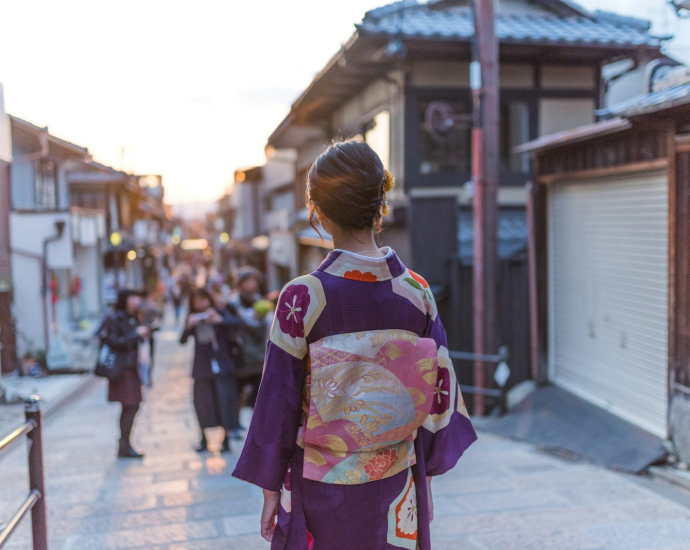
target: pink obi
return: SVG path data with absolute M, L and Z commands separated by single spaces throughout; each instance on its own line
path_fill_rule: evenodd
M 414 440 L 418 429 L 430 414 L 439 368 L 436 342 L 432 339 L 422 338 L 411 332 L 399 330 L 384 330 L 329 336 L 309 346 L 311 376 L 308 400 L 308 415 L 302 432 L 305 454 L 303 474 L 305 478 L 333 484 L 360 484 L 390 477 L 416 463 Z

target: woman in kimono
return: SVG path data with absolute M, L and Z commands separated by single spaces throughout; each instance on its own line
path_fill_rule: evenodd
M 263 378 L 244 450 L 233 475 L 261 487 L 265 491 L 260 531 L 274 550 L 369 550 L 430 548 L 429 524 L 433 517 L 431 479 L 451 469 L 476 437 L 464 404 L 448 354 L 446 335 L 427 281 L 405 267 L 392 248 L 378 248 L 376 238 L 387 210 L 386 195 L 393 187 L 393 179 L 373 150 L 362 141 L 335 143 L 315 161 L 308 175 L 308 201 L 312 220 L 316 217 L 325 231 L 333 236 L 334 249 L 317 270 L 288 284 L 280 295 L 266 355 Z
M 225 434 L 220 451 L 225 452 L 230 450 L 230 439 L 241 439 L 239 419 L 239 408 L 237 384 L 235 378 L 235 366 L 229 348 L 229 331 L 237 323 L 227 312 L 217 309 L 209 292 L 204 289 L 198 288 L 191 292 L 185 329 L 181 336 L 180 343 L 185 345 L 191 335 L 195 338 L 195 347 L 192 374 L 194 380 L 193 399 L 196 414 L 202 434 L 200 443 L 196 450 L 201 453 L 208 449 L 204 429 L 220 426 L 224 428 Z

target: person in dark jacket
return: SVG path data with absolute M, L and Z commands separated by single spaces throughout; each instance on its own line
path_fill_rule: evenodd
M 230 353 L 229 338 L 230 331 L 237 322 L 228 312 L 223 312 L 217 309 L 209 292 L 199 287 L 191 292 L 185 329 L 180 340 L 180 344 L 185 344 L 190 336 L 195 337 L 195 350 L 192 374 L 194 380 L 193 401 L 202 435 L 197 451 L 202 452 L 207 450 L 207 441 L 204 429 L 219 426 L 223 427 L 226 433 L 220 452 L 230 451 L 229 438 L 240 439 L 238 391 L 235 376 L 235 365 Z
M 119 445 L 118 458 L 140 458 L 144 456 L 132 448 L 130 438 L 135 418 L 142 400 L 141 382 L 138 370 L 139 354 L 139 342 L 149 334 L 149 329 L 140 325 L 137 317 L 140 305 L 140 293 L 133 290 L 120 290 L 114 313 L 106 323 L 104 341 L 118 356 L 118 360 L 124 365 L 124 371 L 121 378 L 109 381 L 108 401 L 121 403 L 120 429 L 121 435 Z

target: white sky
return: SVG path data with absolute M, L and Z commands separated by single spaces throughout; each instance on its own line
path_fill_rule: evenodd
M 216 200 L 230 182 L 236 167 L 261 163 L 266 139 L 287 113 L 291 103 L 350 35 L 366 11 L 389 0 L 199 0 L 192 2 L 149 0 L 122 0 L 107 2 L 88 0 L 3 0 L 0 4 L 0 80 L 4 85 L 7 112 L 41 126 L 48 125 L 51 133 L 89 148 L 98 161 L 131 171 L 163 174 L 169 203 Z M 690 24 L 678 22 L 663 0 L 581 0 L 582 5 L 654 19 L 657 33 L 685 35 L 684 41 L 676 41 L 669 51 L 690 61 Z

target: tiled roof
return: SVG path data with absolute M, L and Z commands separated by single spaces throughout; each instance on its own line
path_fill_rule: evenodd
M 690 83 L 684 84 L 661 90 L 637 97 L 627 101 L 597 112 L 601 116 L 615 116 L 628 117 L 650 113 L 690 103 Z
M 625 46 L 660 46 L 660 39 L 652 36 L 637 22 L 627 22 L 624 18 L 588 17 L 560 17 L 553 15 L 500 15 L 496 15 L 496 32 L 500 41 L 509 42 L 560 43 Z M 474 35 L 474 25 L 469 11 L 437 11 L 410 4 L 403 10 L 394 4 L 369 12 L 358 27 L 359 33 L 371 35 L 400 35 L 410 38 L 418 38 L 456 40 L 467 40 Z

